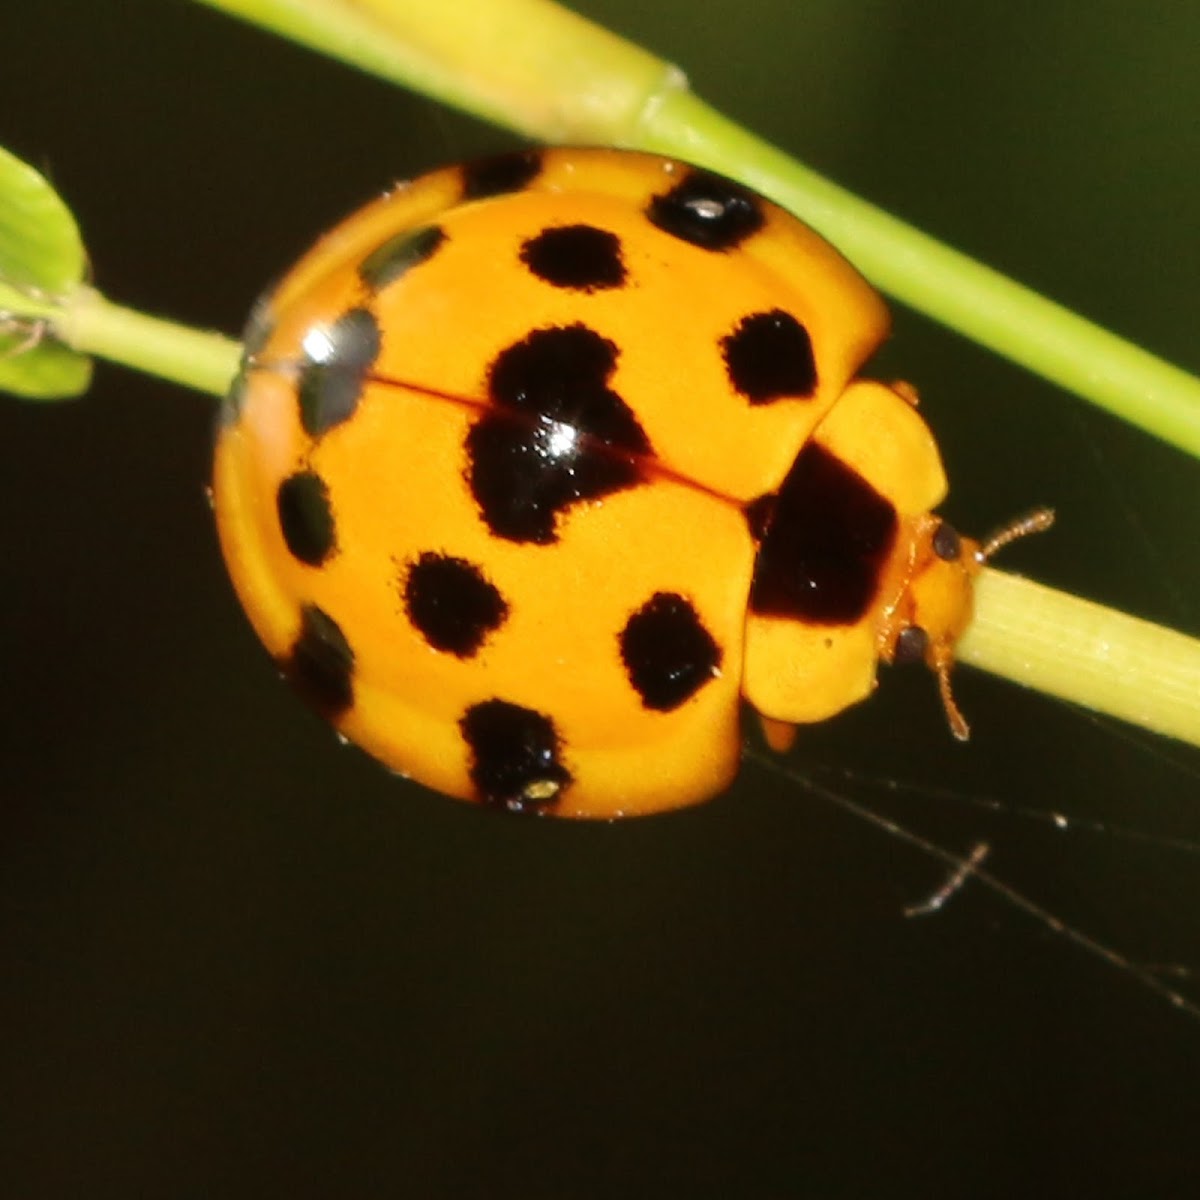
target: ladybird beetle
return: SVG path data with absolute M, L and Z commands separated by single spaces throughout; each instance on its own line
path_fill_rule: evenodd
M 786 749 L 798 724 L 822 720 L 870 694 L 878 663 L 922 659 L 934 669 L 954 733 L 967 734 L 948 687 L 953 646 L 971 616 L 972 577 L 989 551 L 930 514 L 947 489 L 939 454 L 910 388 L 856 377 L 889 328 L 882 299 L 830 245 L 786 211 L 727 179 L 673 160 L 628 151 L 559 149 L 524 152 L 438 171 L 394 189 L 327 234 L 256 308 L 246 332 L 244 365 L 221 409 L 212 491 L 221 546 L 237 592 L 257 632 L 289 681 L 343 734 L 399 773 L 445 793 L 516 811 L 605 819 L 689 805 L 724 789 L 738 769 L 740 700 L 757 710 L 771 746 Z

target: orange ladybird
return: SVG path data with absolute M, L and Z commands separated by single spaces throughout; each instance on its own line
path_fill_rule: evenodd
M 968 621 L 981 548 L 930 513 L 947 489 L 938 451 L 908 389 L 856 378 L 889 326 L 882 300 L 834 249 L 793 216 L 734 182 L 676 161 L 626 151 L 559 149 L 524 152 L 438 171 L 388 192 L 323 238 L 258 307 L 247 331 L 244 366 L 223 408 L 215 452 L 214 499 L 220 542 L 238 594 L 258 634 L 296 688 L 345 735 L 396 771 L 450 795 L 518 811 L 604 819 L 683 806 L 720 792 L 738 770 L 740 700 L 758 710 L 771 745 L 785 748 L 796 725 L 825 719 L 872 692 L 878 660 L 923 659 L 937 672 L 952 728 L 966 736 L 948 687 L 953 645 Z

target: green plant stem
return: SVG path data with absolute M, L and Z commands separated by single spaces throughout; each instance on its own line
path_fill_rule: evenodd
M 977 582 L 975 619 L 955 649 L 959 661 L 987 670 L 1028 687 L 1138 725 L 1150 731 L 1200 745 L 1200 640 L 1016 576 L 987 568 Z
M 552 142 L 603 143 L 652 150 L 697 162 L 742 180 L 801 216 L 841 249 L 872 282 L 902 302 L 1100 407 L 1192 454 L 1200 457 L 1200 380 L 910 226 L 789 158 L 712 109 L 689 92 L 679 69 L 548 0 L 441 0 L 433 5 L 405 0 L 198 0 L 530 137 Z
M 197 330 L 114 304 L 92 288 L 81 287 L 64 301 L 52 321 L 54 336 L 74 350 L 98 356 L 187 387 L 219 397 L 224 395 L 238 366 L 242 348 L 238 342 L 218 333 Z
M 257 25 L 362 70 L 538 140 L 614 143 L 655 97 L 672 88 L 687 88 L 683 73 L 653 55 L 550 0 L 438 0 L 437 4 L 404 0 L 196 0 L 201 3 Z

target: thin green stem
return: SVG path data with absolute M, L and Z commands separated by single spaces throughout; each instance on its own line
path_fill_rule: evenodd
M 62 307 L 52 321 L 54 336 L 75 350 L 100 357 L 218 397 L 224 395 L 238 366 L 241 350 L 240 343 L 221 334 L 197 330 L 116 305 L 91 288 L 80 288 L 62 303 Z
M 959 660 L 1042 692 L 1130 722 L 1148 730 L 1200 745 L 1200 640 L 1016 576 L 988 569 L 977 580 L 975 619 L 955 650 Z

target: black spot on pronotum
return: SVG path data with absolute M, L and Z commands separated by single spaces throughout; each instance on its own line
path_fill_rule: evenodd
M 388 239 L 368 254 L 359 265 L 358 274 L 364 285 L 374 292 L 383 290 L 414 268 L 432 258 L 446 240 L 447 235 L 441 227 L 434 225 L 404 231 Z
M 517 813 L 536 813 L 551 810 L 572 781 L 571 774 L 562 763 L 560 738 L 552 720 L 542 713 L 498 699 L 491 699 L 468 708 L 458 724 L 469 753 L 470 777 L 483 803 Z
M 801 451 L 778 494 L 775 510 L 758 553 L 749 602 L 753 612 L 831 625 L 849 625 L 863 617 L 876 595 L 880 573 L 894 544 L 897 528 L 896 510 L 864 478 L 816 442 L 809 442 Z
M 612 232 L 583 224 L 547 228 L 523 243 L 519 255 L 521 261 L 537 278 L 557 288 L 585 292 L 619 288 L 626 281 L 626 270 L 623 260 L 620 239 Z
M 464 659 L 476 654 L 488 636 L 502 625 L 510 609 L 499 591 L 485 576 L 481 568 L 466 560 L 426 551 L 406 569 L 403 582 L 403 597 L 408 618 L 430 646 Z
M 535 179 L 542 169 L 542 158 L 539 152 L 532 150 L 490 157 L 465 165 L 462 169 L 462 201 L 470 201 L 520 191 Z
M 300 631 L 289 653 L 280 665 L 285 677 L 309 705 L 328 719 L 335 719 L 350 708 L 354 702 L 353 688 L 354 654 L 340 627 L 324 610 L 312 604 L 302 607 Z
M 810 398 L 817 388 L 817 371 L 809 334 L 801 322 L 782 309 L 745 315 L 733 332 L 722 339 L 721 346 L 729 378 L 734 388 L 754 405 L 766 404 L 781 398 Z
M 365 378 L 378 356 L 383 340 L 375 315 L 367 308 L 350 309 L 329 326 L 314 326 L 304 338 L 305 358 L 298 385 L 301 424 L 309 436 L 318 437 L 351 417 L 356 410 Z
M 725 178 L 702 170 L 692 169 L 669 191 L 652 199 L 647 210 L 648 219 L 657 227 L 667 233 L 702 249 L 713 251 L 730 251 L 762 228 L 765 220 L 762 200 L 756 194 Z
M 620 653 L 630 682 L 647 708 L 667 713 L 678 708 L 714 676 L 722 658 L 721 650 L 689 601 L 675 593 L 661 592 L 655 594 L 630 617 L 619 636 Z
M 326 484 L 320 475 L 310 469 L 288 476 L 279 486 L 276 497 L 278 518 L 285 542 L 294 557 L 309 566 L 319 566 L 337 550 L 335 521 Z
M 938 558 L 950 562 L 956 562 L 962 555 L 962 544 L 960 536 L 954 528 L 943 520 L 938 525 L 934 532 L 931 542 L 934 553 Z
M 925 630 L 919 626 L 911 625 L 901 630 L 896 639 L 893 652 L 893 664 L 900 665 L 915 663 L 924 661 L 929 642 L 928 636 Z

